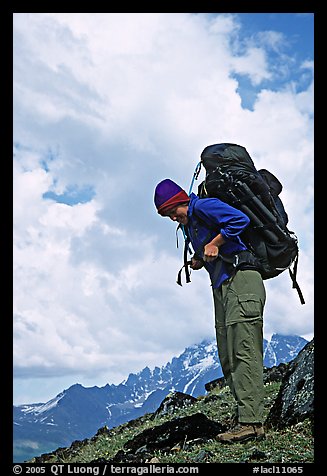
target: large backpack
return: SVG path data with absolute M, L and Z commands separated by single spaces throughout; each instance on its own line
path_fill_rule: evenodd
M 257 259 L 258 267 L 263 279 L 269 279 L 275 277 L 288 268 L 293 286 L 297 291 L 303 305 L 304 299 L 296 279 L 299 250 L 297 236 L 287 228 L 288 217 L 279 195 L 282 190 L 282 184 L 272 173 L 265 169 L 257 170 L 250 156 L 244 147 L 234 144 L 224 143 L 207 146 L 201 154 L 201 161 L 196 169 L 193 180 L 198 177 L 202 164 L 206 171 L 205 180 L 198 186 L 198 194 L 199 198 L 216 197 L 245 213 L 250 219 L 250 223 L 240 236 L 247 247 Z

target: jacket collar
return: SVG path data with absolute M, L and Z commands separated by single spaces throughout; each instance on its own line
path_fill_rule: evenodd
M 191 216 L 192 216 L 194 209 L 195 204 L 199 198 L 199 197 L 192 192 L 190 195 L 190 200 L 188 210 L 188 215 Z

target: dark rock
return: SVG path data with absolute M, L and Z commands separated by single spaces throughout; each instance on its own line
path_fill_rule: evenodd
M 209 459 L 214 456 L 214 454 L 208 450 L 202 449 L 194 458 L 193 460 L 194 462 L 201 463 L 205 462 Z
M 265 424 L 267 428 L 272 427 L 280 429 L 293 425 L 307 418 L 313 420 L 314 406 L 314 340 L 311 340 L 302 350 L 298 355 L 290 364 L 283 378 L 279 392 L 274 404 L 269 413 Z
M 148 451 L 147 446 L 145 445 L 143 446 L 142 446 L 135 451 L 135 454 L 140 454 L 149 452 Z
M 91 441 L 102 435 L 110 435 L 111 433 L 108 427 L 108 426 L 105 425 L 105 426 L 98 429 L 94 437 L 90 439 L 92 440 Z
M 275 366 L 268 368 L 264 368 L 264 384 L 270 383 L 273 382 L 281 382 L 289 367 L 289 363 L 281 363 L 277 366 Z
M 154 413 L 153 418 L 167 414 L 173 414 L 177 408 L 183 408 L 196 402 L 197 400 L 196 398 L 190 395 L 180 392 L 176 392 L 168 394 L 157 409 Z
M 226 384 L 225 378 L 224 377 L 220 377 L 205 384 L 205 390 L 209 392 L 218 387 L 219 388 L 223 388 Z
M 267 454 L 263 451 L 255 447 L 253 448 L 252 449 L 252 453 L 250 455 L 249 460 L 259 460 L 267 457 Z
M 221 401 L 225 398 L 220 394 L 208 394 L 203 400 L 204 403 L 215 402 Z
M 135 453 L 140 447 L 145 446 L 150 451 L 166 448 L 171 448 L 178 443 L 182 441 L 191 440 L 198 438 L 212 438 L 216 435 L 226 430 L 225 426 L 212 420 L 211 420 L 201 413 L 197 413 L 192 415 L 181 418 L 177 418 L 152 428 L 145 430 L 124 445 L 124 448 Z
M 124 462 L 133 463 L 139 463 L 144 462 L 144 461 L 148 455 L 148 453 L 144 451 L 140 453 L 139 454 L 130 452 L 126 452 L 122 450 L 119 450 L 117 454 L 114 457 L 107 461 L 109 463 L 126 463 Z

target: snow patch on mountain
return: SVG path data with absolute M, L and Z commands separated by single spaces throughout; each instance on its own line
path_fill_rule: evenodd
M 64 397 L 64 392 L 62 392 L 54 398 L 49 401 L 46 403 L 36 404 L 26 405 L 22 405 L 21 408 L 22 412 L 27 413 L 25 414 L 32 413 L 38 415 L 48 411 L 57 406 L 59 401 Z

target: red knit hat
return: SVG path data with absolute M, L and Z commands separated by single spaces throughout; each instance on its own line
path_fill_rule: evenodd
M 190 199 L 186 192 L 178 185 L 170 179 L 165 179 L 157 185 L 155 191 L 154 202 L 159 214 L 164 215 L 171 209 L 183 203 L 189 202 Z

